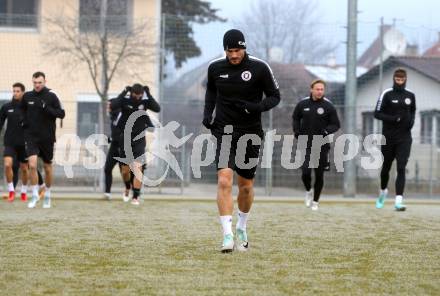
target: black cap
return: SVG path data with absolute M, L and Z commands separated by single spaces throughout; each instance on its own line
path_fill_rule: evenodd
M 236 29 L 231 29 L 224 34 L 223 40 L 223 44 L 224 50 L 226 50 L 235 48 L 246 49 L 246 44 L 244 36 L 242 32 Z

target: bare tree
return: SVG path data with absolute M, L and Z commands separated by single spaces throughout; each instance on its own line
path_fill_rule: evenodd
M 145 81 L 145 77 L 140 77 L 141 74 L 157 55 L 154 33 L 151 29 L 155 27 L 153 20 L 139 23 L 124 16 L 112 16 L 107 13 L 107 1 L 94 1 L 100 6 L 98 15 L 89 15 L 81 17 L 76 13 L 64 13 L 45 19 L 48 31 L 44 54 L 51 57 L 56 56 L 62 57 L 66 68 L 72 70 L 77 67 L 86 67 L 87 71 L 97 93 L 101 99 L 101 111 L 99 115 L 99 132 L 103 133 L 106 126 L 106 104 L 111 83 L 116 76 L 122 77 L 126 75 L 141 82 Z
M 280 48 L 283 52 L 282 57 L 282 61 L 288 63 L 303 62 L 312 63 L 322 61 L 323 58 L 334 52 L 337 46 L 334 40 L 329 40 L 325 33 L 330 32 L 322 32 L 323 27 L 319 28 L 319 22 L 320 18 L 317 6 L 317 2 L 312 0 L 258 0 L 253 2 L 249 11 L 242 16 L 236 25 L 244 31 L 247 41 L 247 46 L 251 52 L 268 61 L 270 57 L 270 51 L 274 48 Z

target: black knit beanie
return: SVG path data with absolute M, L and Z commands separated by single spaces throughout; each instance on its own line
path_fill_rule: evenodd
M 236 29 L 231 29 L 224 34 L 223 40 L 223 44 L 224 50 L 226 50 L 235 48 L 246 49 L 246 44 L 244 36 L 242 32 Z

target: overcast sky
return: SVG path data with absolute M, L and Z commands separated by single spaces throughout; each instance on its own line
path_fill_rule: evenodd
M 440 29 L 440 17 L 438 17 L 440 9 L 440 0 L 419 0 L 415 1 L 395 0 L 358 0 L 359 19 L 358 32 L 359 45 L 358 50 L 359 56 L 377 36 L 380 17 L 384 17 L 385 23 L 392 23 L 395 18 L 397 28 L 404 33 L 408 43 L 417 43 L 424 49 L 437 40 Z M 194 26 L 195 38 L 202 50 L 202 56 L 191 60 L 182 70 L 186 71 L 201 63 L 214 57 L 222 52 L 222 37 L 224 32 L 234 25 L 230 23 L 217 23 L 200 26 Z M 346 31 L 341 27 L 346 24 L 347 14 L 347 0 L 316 0 L 318 4 L 318 10 L 321 15 L 320 22 L 331 23 L 330 29 L 336 40 L 340 45 L 336 54 L 340 63 L 344 63 L 345 53 L 345 48 L 344 44 Z M 254 0 L 210 0 L 212 7 L 220 9 L 219 15 L 232 21 L 237 20 L 248 10 Z
M 393 18 L 403 19 L 408 23 L 417 25 L 421 24 L 439 29 L 440 21 L 438 17 L 438 12 L 440 9 L 440 1 L 436 0 L 420 0 L 416 1 L 394 0 L 358 0 L 358 8 L 361 13 L 358 17 L 363 20 L 377 20 L 382 16 L 390 20 Z M 323 18 L 327 21 L 345 21 L 347 13 L 347 0 L 316 0 L 321 9 Z M 250 6 L 252 2 L 257 0 L 210 0 L 212 7 L 217 8 L 221 10 L 220 15 L 227 17 L 238 17 Z

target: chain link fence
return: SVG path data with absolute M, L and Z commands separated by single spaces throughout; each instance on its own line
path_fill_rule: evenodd
M 440 90 L 440 74 L 435 68 L 440 58 L 428 50 L 439 41 L 434 30 L 422 27 L 408 26 L 401 21 L 393 25 L 381 25 L 380 21 L 359 21 L 359 50 L 357 106 L 345 106 L 345 41 L 346 29 L 342 23 L 313 23 L 313 31 L 306 30 L 310 23 L 302 23 L 296 37 L 301 41 L 269 44 L 253 42 L 256 38 L 264 39 L 258 26 L 247 26 L 242 22 L 211 23 L 192 26 L 194 33 L 188 33 L 187 28 L 180 25 L 182 16 L 163 15 L 160 21 L 154 19 L 123 21 L 117 18 L 108 18 L 106 25 L 112 28 L 120 28 L 135 23 L 142 23 L 152 31 L 146 36 L 160 35 L 159 42 L 137 47 L 138 51 L 152 51 L 158 54 L 148 54 L 151 64 L 141 66 L 150 68 L 143 77 L 131 72 L 129 66 L 124 77 L 120 76 L 115 80 L 111 92 L 116 93 L 124 86 L 135 81 L 150 84 L 155 72 L 159 73 L 159 85 L 151 85 L 156 89 L 162 109 L 158 117 L 163 127 L 174 120 L 180 124 L 174 135 L 180 138 L 192 134 L 188 141 L 178 147 L 162 147 L 160 141 L 149 146 L 150 152 L 160 149 L 167 149 L 175 158 L 181 170 L 182 175 L 169 168 L 167 163 L 157 156 L 150 156 L 146 171 L 147 176 L 152 179 L 159 178 L 166 173 L 166 177 L 160 185 L 144 190 L 151 192 L 179 194 L 207 190 L 206 194 L 214 195 L 216 180 L 216 170 L 214 164 L 201 168 L 202 178 L 195 177 L 191 167 L 191 154 L 199 151 L 193 147 L 194 140 L 198 135 L 209 132 L 201 126 L 203 110 L 207 68 L 211 60 L 224 55 L 221 43 L 224 31 L 232 27 L 242 29 L 248 38 L 248 53 L 259 53 L 259 57 L 268 61 L 279 83 L 282 99 L 281 103 L 271 111 L 263 114 L 264 131 L 273 130 L 283 138 L 275 142 L 271 168 L 258 168 L 255 182 L 266 194 L 279 195 L 303 190 L 300 170 L 285 169 L 282 164 L 282 147 L 292 134 L 292 112 L 298 101 L 309 95 L 309 84 L 313 79 L 320 78 L 328 82 L 326 95 L 337 107 L 343 128 L 345 110 L 350 107 L 356 115 L 356 133 L 361 139 L 370 134 L 381 132 L 380 122 L 374 119 L 373 111 L 381 92 L 392 85 L 392 73 L 397 66 L 408 69 L 408 87 L 415 92 L 417 100 L 416 122 L 413 129 L 413 143 L 411 156 L 407 168 L 407 195 L 422 196 L 437 196 L 440 192 L 439 176 L 440 112 L 440 100 L 436 97 Z M 103 169 L 86 169 L 83 162 L 94 158 L 97 154 L 84 148 L 84 139 L 96 129 L 98 123 L 99 103 L 89 80 L 86 93 L 80 89 L 72 90 L 77 95 L 62 97 L 68 117 L 74 114 L 65 127 L 57 131 L 59 136 L 69 133 L 81 136 L 82 145 L 79 149 L 70 151 L 80 156 L 73 166 L 74 178 L 66 178 L 64 168 L 55 162 L 55 184 L 60 188 L 93 192 L 102 192 Z M 47 57 L 43 60 L 27 55 L 23 58 L 6 46 L 0 50 L 0 62 L 6 70 L 0 81 L 0 98 L 3 102 L 11 98 L 11 84 L 17 81 L 28 81 L 33 71 L 44 69 L 51 57 Z M 32 33 L 21 32 L 25 38 L 30 38 L 29 46 L 35 46 L 35 54 L 42 55 L 41 44 L 45 26 L 35 25 L 45 20 L 39 16 L 0 15 L 0 39 L 3 43 L 18 42 L 15 29 L 25 28 Z M 357 160 L 357 189 L 359 194 L 375 195 L 379 186 L 379 170 L 364 170 L 360 164 L 360 157 L 367 155 L 361 147 Z M 336 171 L 334 163 L 330 172 L 326 173 L 325 188 L 327 193 L 342 194 L 343 174 Z M 117 168 L 114 169 L 114 188 L 123 188 Z M 67 72 L 67 80 L 72 80 L 69 91 L 79 83 Z M 88 20 L 95 20 L 88 25 L 98 27 L 99 17 L 88 16 Z M 321 42 L 320 52 L 311 50 L 316 42 Z M 50 77 L 51 84 L 58 88 L 57 77 Z M 291 22 L 277 25 L 291 28 L 296 24 Z M 84 76 L 84 69 L 78 69 L 74 76 Z M 117 29 L 118 38 L 123 38 L 125 32 Z M 391 174 L 390 189 L 395 175 L 394 166 Z M 296 140 L 290 158 L 294 161 Z M 188 41 L 188 35 L 195 39 L 195 44 Z M 18 61 L 12 64 L 7 61 L 12 59 Z M 106 152 L 105 145 L 98 148 Z M 152 137 L 158 136 L 158 128 Z M 336 136 L 344 133 L 342 128 Z

